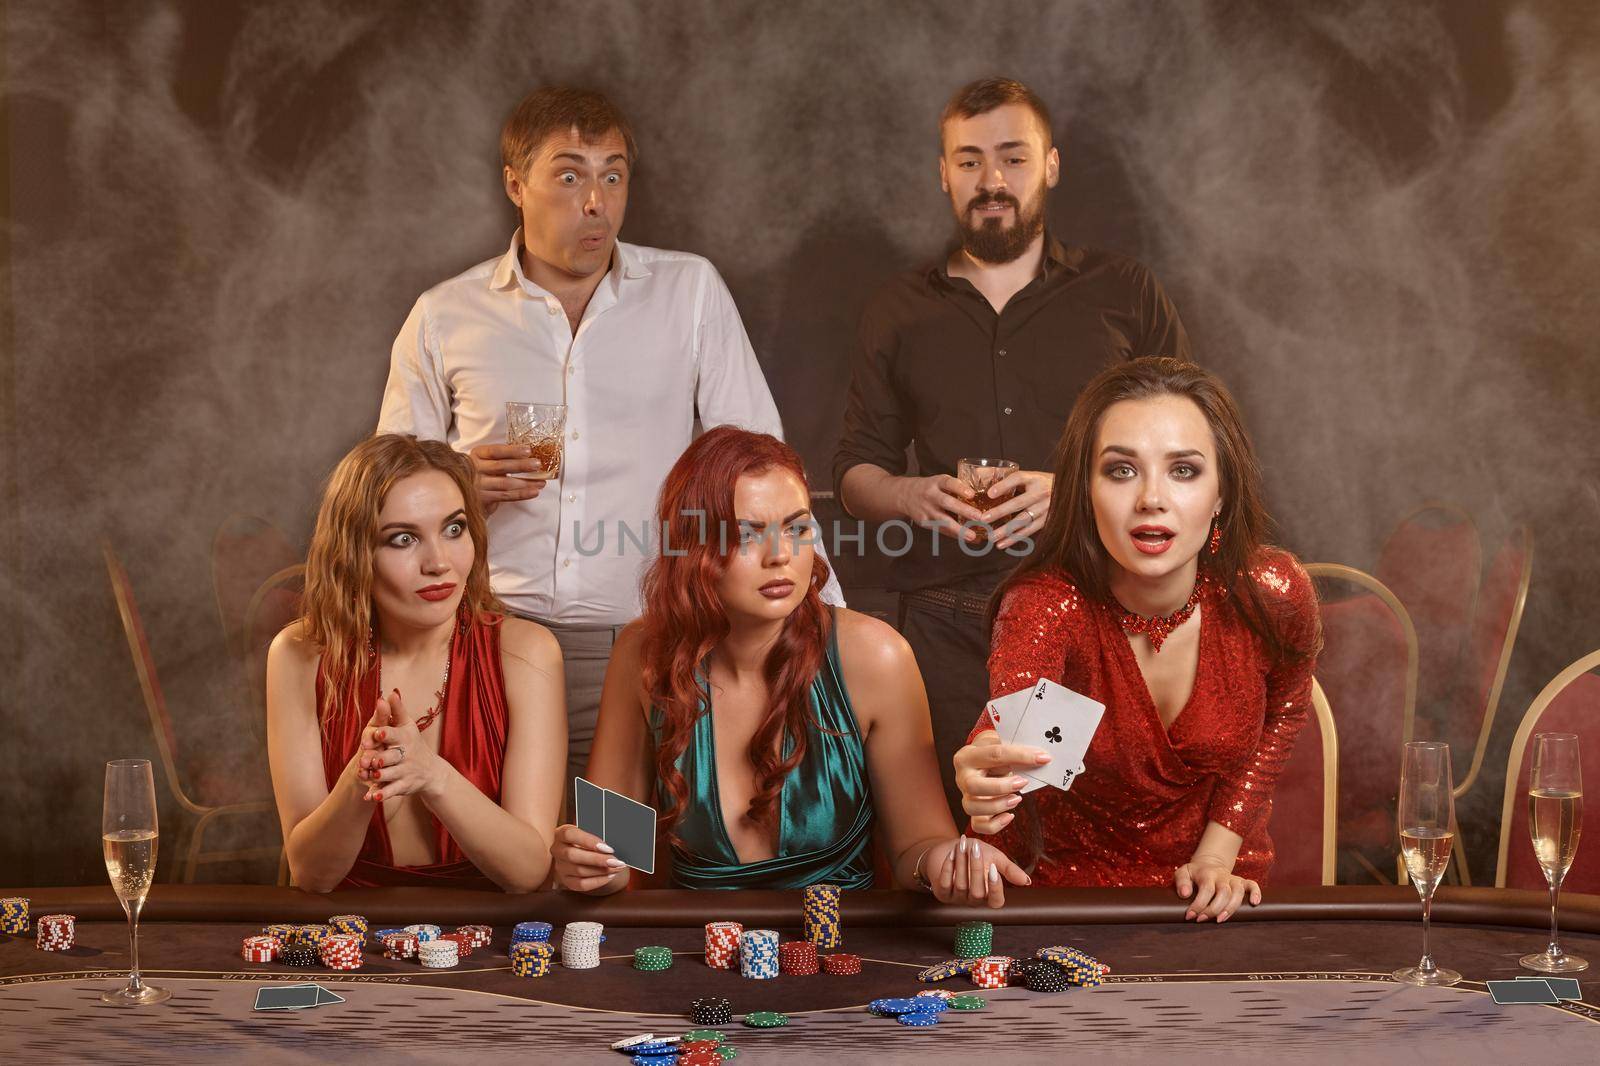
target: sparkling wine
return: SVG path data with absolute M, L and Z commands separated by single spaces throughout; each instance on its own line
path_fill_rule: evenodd
M 1550 789 L 1531 789 L 1528 794 L 1530 831 L 1535 854 L 1548 879 L 1555 883 L 1564 878 L 1574 859 L 1582 829 L 1582 793 L 1578 791 Z
M 155 830 L 122 830 L 103 835 L 104 858 L 110 881 L 119 899 L 127 903 L 142 901 L 147 894 L 153 879 L 156 863 L 158 836 Z
M 1415 827 L 1401 830 L 1402 854 L 1410 877 L 1422 895 L 1430 895 L 1444 875 L 1451 857 L 1454 833 L 1443 829 Z

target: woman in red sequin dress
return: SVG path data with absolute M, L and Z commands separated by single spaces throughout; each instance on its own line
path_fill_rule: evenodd
M 1169 359 L 1143 358 L 1109 368 L 1088 385 L 1073 409 L 1058 452 L 1052 508 L 1034 549 L 998 592 L 989 659 L 992 698 L 1048 678 L 1107 706 L 1070 791 L 1046 787 L 1023 797 L 1016 767 L 1049 761 L 1041 749 L 1002 744 L 984 712 L 954 763 L 973 831 L 988 835 L 1033 873 L 1035 885 L 1174 886 L 1190 919 L 1224 921 L 1244 902 L 1257 903 L 1274 854 L 1266 831 L 1274 786 L 1306 716 L 1320 632 L 1315 594 L 1306 573 L 1288 552 L 1266 546 L 1258 464 L 1233 400 L 1219 381 L 1201 368 Z

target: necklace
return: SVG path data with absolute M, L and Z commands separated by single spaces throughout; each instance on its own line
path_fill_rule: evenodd
M 1169 615 L 1146 617 L 1127 610 L 1117 601 L 1116 608 L 1120 609 L 1119 625 L 1127 634 L 1142 634 L 1149 640 L 1153 651 L 1158 653 L 1163 643 L 1174 630 L 1189 620 L 1199 602 L 1204 581 L 1203 577 L 1197 580 L 1191 593 L 1184 605 Z
M 416 719 L 416 726 L 419 732 L 425 731 L 443 712 L 445 704 L 445 696 L 448 688 L 455 635 L 453 631 L 445 662 L 441 685 L 434 695 L 434 702 L 427 712 Z M 379 693 L 385 692 L 382 682 L 382 664 L 372 634 L 369 630 L 369 658 L 375 659 L 379 680 Z

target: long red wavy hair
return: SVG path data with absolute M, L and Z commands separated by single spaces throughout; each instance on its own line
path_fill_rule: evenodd
M 687 448 L 665 478 L 657 507 L 657 528 L 663 532 L 662 546 L 642 582 L 642 684 L 660 719 L 655 756 L 657 779 L 673 801 L 661 820 L 669 838 L 687 803 L 688 788 L 677 764 L 701 715 L 708 712 L 701 689 L 708 657 L 731 630 L 717 587 L 741 541 L 734 505 L 735 485 L 740 478 L 782 468 L 807 484 L 799 454 L 775 437 L 724 425 L 702 435 Z M 756 773 L 756 790 L 745 817 L 769 832 L 777 819 L 777 800 L 785 777 L 799 764 L 806 750 L 811 686 L 822 666 L 831 620 L 819 597 L 830 571 L 820 552 L 813 555 L 813 570 L 805 596 L 787 620 L 763 667 L 769 695 L 768 711 L 752 737 L 747 756 Z M 782 737 L 791 745 L 788 758 L 779 758 Z

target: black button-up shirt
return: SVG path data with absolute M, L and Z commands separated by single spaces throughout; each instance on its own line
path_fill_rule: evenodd
M 877 292 L 862 314 L 841 443 L 832 467 L 836 489 L 849 469 L 866 462 L 899 476 L 907 473 L 906 447 L 913 443 L 919 475 L 954 474 L 960 457 L 1013 459 L 1025 470 L 1051 470 L 1050 460 L 1078 393 L 1096 373 L 1113 361 L 1154 354 L 1190 359 L 1188 339 L 1176 310 L 1151 271 L 1135 259 L 1112 253 L 1064 246 L 1047 236 L 1045 270 L 997 312 L 967 279 L 950 277 L 944 263 L 896 277 Z M 1018 558 L 996 549 L 970 557 L 956 541 L 919 528 L 909 548 L 891 567 L 893 586 L 903 591 L 937 585 L 987 593 Z M 879 539 L 889 553 L 897 555 L 905 534 L 885 531 Z

